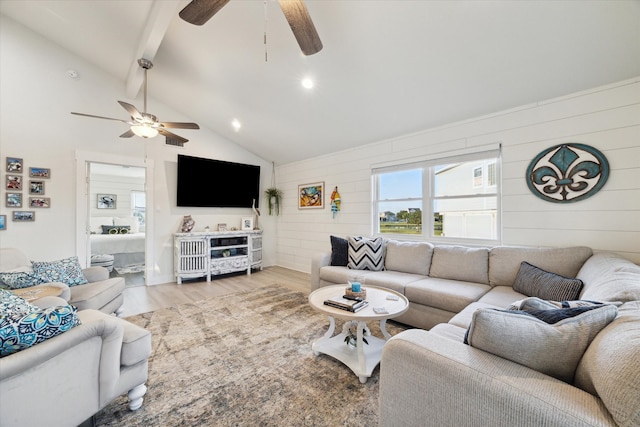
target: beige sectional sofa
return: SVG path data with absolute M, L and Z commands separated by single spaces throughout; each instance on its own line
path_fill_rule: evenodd
M 384 271 L 363 271 L 330 265 L 331 254 L 321 254 L 312 261 L 312 289 L 331 284 L 345 283 L 357 275 L 365 278 L 365 285 L 388 287 L 404 294 L 410 301 L 410 310 L 396 320 L 418 328 L 397 334 L 384 347 L 380 371 L 380 426 L 474 426 L 478 425 L 525 426 L 640 426 L 640 283 L 640 267 L 614 254 L 592 254 L 590 247 L 544 248 L 501 246 L 490 248 L 475 248 L 459 246 L 435 246 L 425 242 L 399 242 L 387 240 Z M 563 381 L 510 360 L 509 355 L 502 357 L 464 343 L 466 332 L 479 309 L 503 309 L 528 297 L 514 290 L 512 286 L 523 261 L 550 272 L 571 278 L 577 277 L 584 283 L 579 299 L 601 302 L 616 302 L 618 314 L 613 321 L 597 334 L 580 359 L 573 381 Z

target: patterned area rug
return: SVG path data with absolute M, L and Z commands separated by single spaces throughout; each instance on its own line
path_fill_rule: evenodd
M 311 426 L 374 426 L 378 424 L 378 392 L 379 366 L 375 369 L 371 378 L 363 385 L 346 365 L 326 355 L 314 356 L 310 345 L 325 333 L 328 326 L 327 317 L 311 309 L 304 294 L 277 286 L 271 286 L 244 293 L 238 293 L 134 316 L 126 319 L 152 331 L 153 339 L 147 394 L 142 408 L 135 412 L 128 411 L 126 396 L 120 397 L 96 415 L 97 426 Z M 388 321 L 387 330 L 393 335 L 405 329 L 402 325 Z M 370 322 L 372 335 L 381 336 L 377 322 Z M 341 331 L 342 321 L 336 320 L 336 330 Z

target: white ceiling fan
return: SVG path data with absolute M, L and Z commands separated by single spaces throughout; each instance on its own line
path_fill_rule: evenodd
M 197 123 L 181 122 L 159 122 L 156 116 L 147 112 L 147 71 L 153 67 L 152 61 L 142 58 L 137 61 L 139 65 L 144 71 L 144 107 L 143 112 L 139 112 L 133 105 L 122 101 L 117 101 L 131 116 L 131 120 L 126 120 L 75 112 L 71 112 L 71 114 L 102 119 L 118 121 L 128 124 L 131 128 L 119 136 L 122 138 L 129 138 L 135 135 L 144 138 L 152 138 L 160 134 L 166 137 L 174 143 L 183 144 L 189 140 L 167 130 L 167 128 L 186 129 L 200 129 Z

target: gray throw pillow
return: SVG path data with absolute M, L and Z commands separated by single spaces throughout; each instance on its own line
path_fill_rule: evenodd
M 582 280 L 569 278 L 543 270 L 526 262 L 522 262 L 514 283 L 513 284 L 513 289 L 518 292 L 531 297 L 537 297 L 546 300 L 561 301 L 578 299 L 583 284 Z
M 331 235 L 330 238 L 332 250 L 331 254 L 330 263 L 331 266 L 347 266 L 348 262 L 348 243 L 347 239 L 346 239 Z
M 472 320 L 465 336 L 464 342 L 472 346 L 522 365 L 569 383 L 573 382 L 575 370 L 589 344 L 601 330 L 617 316 L 617 307 L 610 305 L 579 307 L 567 309 L 533 310 L 529 312 L 491 309 L 480 309 L 474 312 Z

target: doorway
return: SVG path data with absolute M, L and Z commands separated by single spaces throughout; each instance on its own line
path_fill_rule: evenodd
M 145 167 L 89 161 L 85 164 L 87 168 L 87 191 L 88 207 L 87 211 L 89 264 L 105 266 L 110 272 L 110 277 L 123 277 L 127 287 L 145 285 L 146 259 L 147 216 L 146 208 L 147 204 L 145 175 L 146 171 Z

